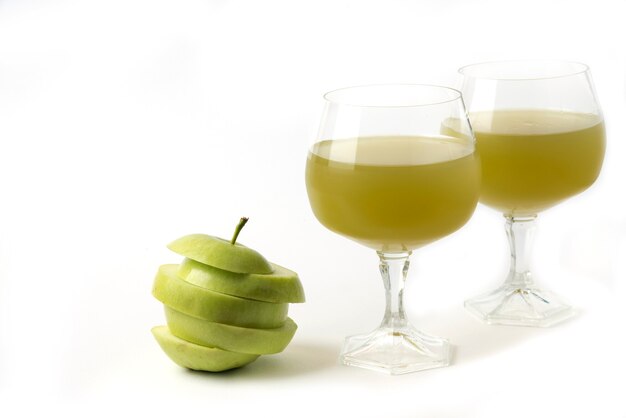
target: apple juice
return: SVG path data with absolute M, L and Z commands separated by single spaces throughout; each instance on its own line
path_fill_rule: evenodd
M 473 143 L 466 138 L 442 137 L 382 136 L 320 141 L 309 152 L 306 169 L 306 184 L 311 206 L 317 219 L 329 229 L 376 250 L 389 252 L 411 250 L 443 237 L 457 230 L 469 220 L 477 204 L 480 186 L 480 174 L 479 163 L 474 153 Z
M 605 131 L 602 119 L 597 115 L 547 110 L 501 110 L 492 112 L 478 112 L 470 114 L 482 167 L 482 181 L 480 202 L 509 215 L 522 216 L 533 215 L 583 191 L 593 184 L 600 172 L 605 149 Z

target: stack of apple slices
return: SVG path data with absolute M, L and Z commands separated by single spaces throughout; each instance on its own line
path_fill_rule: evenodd
M 154 281 L 153 296 L 164 304 L 167 326 L 156 326 L 151 331 L 164 352 L 177 364 L 185 368 L 217 372 L 243 366 L 257 359 L 260 355 L 278 353 L 284 350 L 294 335 L 298 325 L 287 316 L 289 303 L 300 303 L 305 301 L 303 288 L 297 274 L 290 270 L 269 262 L 259 253 L 236 242 L 237 236 L 248 218 L 242 218 L 231 241 L 203 234 L 187 235 L 169 244 L 168 248 L 185 257 L 180 264 L 167 264 L 160 266 Z

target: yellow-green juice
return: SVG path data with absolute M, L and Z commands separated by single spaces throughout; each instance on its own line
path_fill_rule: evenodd
M 443 137 L 382 136 L 322 141 L 314 145 L 309 153 L 306 168 L 306 184 L 311 206 L 317 219 L 329 229 L 376 250 L 389 252 L 412 250 L 452 233 L 466 223 L 471 216 L 477 203 L 480 187 L 480 168 L 472 143 L 465 138 Z
M 525 216 L 533 215 L 583 191 L 593 184 L 600 172 L 605 150 L 605 131 L 602 119 L 599 115 L 548 110 L 499 110 L 501 111 L 471 113 L 470 118 L 475 134 L 482 167 L 482 181 L 480 202 L 508 215 Z

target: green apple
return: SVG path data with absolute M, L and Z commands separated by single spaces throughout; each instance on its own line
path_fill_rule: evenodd
M 238 273 L 247 273 L 268 274 L 273 272 L 271 264 L 260 254 L 254 250 L 236 242 L 236 238 L 249 218 L 241 218 L 234 235 L 230 242 L 224 239 L 204 234 L 193 234 L 182 237 L 172 242 L 168 246 L 169 249 L 179 254 L 204 264 L 210 265 L 220 269 Z
M 234 273 L 203 264 L 186 257 L 179 266 L 178 273 L 179 277 L 190 283 L 213 291 L 246 298 L 276 303 L 300 303 L 305 301 L 304 290 L 296 272 L 272 263 L 273 273 L 267 274 L 248 274 Z
M 178 265 L 174 264 L 166 264 L 160 266 L 155 278 L 152 293 L 162 303 L 188 315 L 209 321 L 249 328 L 275 328 L 283 325 L 287 317 L 288 303 L 271 303 L 247 299 L 216 292 L 195 285 L 184 280 L 177 275 Z
M 254 354 L 272 354 L 282 352 L 296 333 L 297 325 L 288 317 L 283 326 L 271 329 L 260 329 L 239 327 L 212 322 L 192 317 L 165 306 L 165 313 L 168 326 L 172 334 L 187 341 L 202 345 L 216 347 L 235 352 Z
M 208 347 L 191 343 L 175 336 L 171 333 L 167 326 L 157 326 L 151 330 L 159 345 L 172 361 L 182 367 L 195 370 L 218 372 L 235 368 L 241 367 L 254 361 L 259 357 L 258 355 L 232 352 L 212 347 Z

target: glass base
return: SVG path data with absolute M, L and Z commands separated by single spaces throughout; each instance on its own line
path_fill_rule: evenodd
M 513 325 L 522 326 L 549 327 L 565 320 L 575 315 L 574 309 L 560 300 L 554 293 L 532 287 L 505 285 L 492 292 L 465 301 L 464 305 L 467 310 L 480 319 L 488 324 Z
M 347 337 L 340 358 L 344 364 L 383 372 L 394 375 L 447 366 L 450 364 L 451 353 L 449 341 L 443 339 L 427 335 L 411 328 L 394 329 L 390 328 L 380 328 L 370 333 Z

